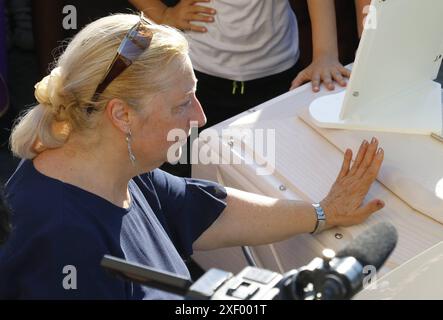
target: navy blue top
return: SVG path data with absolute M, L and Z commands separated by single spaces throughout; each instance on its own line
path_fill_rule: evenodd
M 8 241 L 0 250 L 0 299 L 32 299 L 36 298 L 75 299 L 172 299 L 180 297 L 168 293 L 128 282 L 112 276 L 100 266 L 100 261 L 105 253 L 190 278 L 188 270 L 183 260 L 192 255 L 192 244 L 215 220 L 226 206 L 226 191 L 222 186 L 208 181 L 175 177 L 158 169 L 132 179 L 129 184 L 131 200 L 130 208 L 123 209 L 96 195 L 77 187 L 46 176 L 38 172 L 31 161 L 24 161 L 8 182 L 6 188 L 7 199 L 13 212 L 13 230 Z

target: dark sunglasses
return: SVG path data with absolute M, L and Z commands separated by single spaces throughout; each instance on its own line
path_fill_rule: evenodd
M 99 83 L 92 97 L 92 101 L 96 102 L 100 96 L 114 79 L 117 77 L 133 63 L 143 52 L 149 48 L 154 33 L 147 27 L 152 23 L 141 13 L 139 22 L 131 28 L 118 48 L 117 53 L 102 79 Z M 87 109 L 88 113 L 93 112 L 93 106 Z

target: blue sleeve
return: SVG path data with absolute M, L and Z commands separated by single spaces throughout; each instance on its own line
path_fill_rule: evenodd
M 12 252 L 6 248 L 4 254 L 8 255 L 8 259 L 0 264 L 0 279 L 5 277 L 0 283 L 0 297 L 6 299 L 126 299 L 127 284 L 123 281 L 108 274 L 100 265 L 101 258 L 108 253 L 105 245 L 102 240 L 92 232 L 83 227 L 57 225 L 53 224 L 46 230 L 42 230 L 34 236 L 30 236 L 25 243 L 20 240 L 24 247 L 20 248 L 13 244 L 16 239 L 11 238 L 7 245 L 17 252 Z
M 192 246 L 193 242 L 215 221 L 226 206 L 226 200 L 227 194 L 224 187 L 216 183 L 210 181 L 177 177 L 158 169 L 140 177 L 147 186 L 151 185 L 154 190 L 155 197 L 148 200 L 158 218 L 165 228 L 182 257 L 187 258 L 193 253 Z

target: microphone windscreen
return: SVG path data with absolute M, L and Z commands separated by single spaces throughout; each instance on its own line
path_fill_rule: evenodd
M 360 235 L 358 236 L 343 249 L 336 254 L 337 257 L 353 257 L 357 259 L 363 267 L 369 265 L 374 266 L 377 270 L 382 266 L 396 246 L 398 235 L 394 225 L 384 222 L 373 226 Z

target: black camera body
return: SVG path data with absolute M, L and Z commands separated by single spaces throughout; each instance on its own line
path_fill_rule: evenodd
M 216 269 L 211 269 L 207 272 L 190 287 L 186 296 L 190 299 L 235 300 L 320 300 L 349 299 L 361 290 L 364 278 L 363 267 L 354 257 L 345 257 L 335 258 L 330 250 L 325 250 L 323 258 L 315 258 L 307 265 L 298 270 L 294 269 L 284 274 L 249 266 L 245 268 L 235 277 L 232 273 Z
M 190 287 L 186 297 L 190 299 L 234 300 L 273 300 L 279 297 L 281 290 L 281 283 L 284 277 L 280 274 L 269 270 L 262 269 L 255 267 L 246 267 L 240 273 L 235 276 L 229 272 L 214 268 L 209 270 Z

